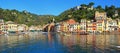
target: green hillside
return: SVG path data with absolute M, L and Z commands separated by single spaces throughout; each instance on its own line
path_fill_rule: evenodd
M 112 18 L 113 19 L 120 18 L 120 8 L 119 7 L 115 7 L 114 5 L 109 6 L 105 6 L 104 8 L 99 5 L 95 7 L 94 8 L 94 4 L 95 3 L 91 2 L 88 4 L 82 4 L 78 6 L 71 8 L 63 12 L 57 17 L 60 17 L 56 20 L 60 21 L 65 20 L 72 18 L 79 22 L 80 22 L 80 19 L 89 19 L 87 20 L 91 19 L 89 20 L 94 19 L 94 15 L 96 11 L 102 12 L 106 12 L 108 17 Z M 118 13 L 118 16 L 114 16 L 115 13 Z M 89 9 L 92 8 L 93 7 L 93 9 Z M 79 7 L 78 9 L 76 8 Z
M 35 25 L 43 25 L 51 21 L 52 19 L 53 18 L 57 16 L 49 15 L 38 15 L 25 11 L 19 12 L 21 11 L 15 10 L 4 9 L 0 8 L 0 19 L 4 19 L 6 21 L 12 21 L 19 24 L 27 24 L 28 26 Z
M 106 12 L 108 17 L 112 18 L 113 19 L 120 18 L 120 8 L 119 7 L 115 7 L 114 5 L 109 6 L 105 6 L 104 8 L 99 5 L 95 7 L 94 8 L 94 4 L 95 3 L 91 2 L 88 4 L 82 4 L 78 6 L 76 6 L 67 10 L 63 12 L 59 15 L 58 16 L 50 15 L 38 15 L 28 12 L 24 10 L 25 11 L 20 11 L 13 9 L 14 10 L 4 9 L 0 8 L 0 19 L 4 19 L 6 21 L 12 21 L 19 24 L 27 24 L 28 26 L 35 25 L 43 25 L 48 23 L 52 21 L 52 18 L 55 18 L 56 19 L 55 22 L 58 22 L 69 19 L 71 18 L 76 20 L 76 21 L 80 22 L 81 19 L 88 19 L 89 20 L 94 19 L 95 16 L 94 15 L 96 11 L 102 12 Z M 118 13 L 118 16 L 115 16 L 116 13 Z

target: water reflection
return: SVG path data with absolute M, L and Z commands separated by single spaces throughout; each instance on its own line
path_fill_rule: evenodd
M 51 33 L 48 33 L 48 38 L 49 46 L 52 47 L 52 37 Z
M 0 38 L 0 53 L 120 53 L 120 49 L 115 46 L 119 46 L 120 44 L 120 35 L 93 35 L 95 34 L 91 35 L 80 35 L 76 33 L 77 34 L 69 33 L 61 33 L 63 34 L 59 33 L 61 34 L 57 33 L 50 33 L 36 32 L 32 32 L 28 34 L 21 34 L 17 35 L 19 34 L 5 35 L 1 35 Z
M 115 47 L 120 45 L 120 39 L 119 35 L 93 35 L 95 34 L 91 35 L 83 35 L 75 34 L 77 35 L 72 34 L 71 36 L 61 36 L 63 37 L 59 39 L 62 39 L 61 43 L 62 41 L 64 45 L 68 47 L 67 49 L 70 49 L 68 50 L 70 53 L 74 53 L 72 52 L 77 53 L 75 52 L 82 53 L 107 53 L 105 52 L 110 53 L 114 53 L 112 52 L 117 53 L 118 52 L 119 53 L 119 48 L 117 48 Z

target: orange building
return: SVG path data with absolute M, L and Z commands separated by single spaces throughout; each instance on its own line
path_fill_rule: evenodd
M 93 22 L 92 25 L 93 26 L 92 30 L 95 31 L 96 31 L 96 22 Z
M 61 22 L 60 26 L 60 30 L 63 32 L 67 32 L 72 31 L 74 30 L 76 25 L 74 24 L 78 23 L 73 19 L 71 19 Z
M 96 22 L 88 22 L 87 25 L 87 31 L 90 32 L 95 32 L 96 30 Z

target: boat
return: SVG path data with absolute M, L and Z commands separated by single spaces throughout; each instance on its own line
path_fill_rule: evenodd
M 115 46 L 115 47 L 120 49 L 120 46 Z

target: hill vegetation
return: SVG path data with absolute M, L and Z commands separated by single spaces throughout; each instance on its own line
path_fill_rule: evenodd
M 38 15 L 25 11 L 25 10 L 21 12 L 17 10 L 13 9 L 14 10 L 4 9 L 0 8 L 0 19 L 2 19 L 6 22 L 7 21 L 12 21 L 19 24 L 25 24 L 29 26 L 34 25 L 43 25 L 49 23 L 47 22 L 51 22 L 52 18 L 56 17 L 57 16 L 49 15 Z
M 94 4 L 95 3 L 91 2 L 87 5 L 88 4 L 82 4 L 78 6 L 71 8 L 65 11 L 58 16 L 59 17 L 58 21 L 61 21 L 66 20 L 72 18 L 79 22 L 80 22 L 81 19 L 88 19 L 89 20 L 94 19 L 95 15 L 94 17 L 96 11 L 102 12 L 106 12 L 107 13 L 107 17 L 114 19 L 119 18 L 120 18 L 120 8 L 116 7 L 113 5 L 109 6 L 105 6 L 105 8 L 101 8 L 103 7 L 99 5 L 95 7 L 94 8 Z M 115 14 L 118 14 L 116 17 Z
M 99 5 L 95 7 L 94 8 L 94 4 L 95 3 L 91 2 L 88 4 L 82 4 L 78 6 L 71 8 L 63 12 L 59 15 L 58 16 L 50 15 L 38 15 L 25 11 L 26 10 L 22 11 L 23 12 L 13 9 L 14 10 L 4 9 L 0 8 L 0 19 L 4 19 L 6 21 L 12 21 L 19 24 L 25 24 L 29 26 L 34 25 L 43 25 L 51 22 L 54 17 L 56 20 L 56 22 L 58 22 L 66 20 L 71 18 L 76 20 L 76 21 L 80 22 L 81 19 L 88 19 L 89 20 L 94 19 L 95 16 L 94 15 L 96 11 L 102 12 L 106 12 L 107 13 L 107 17 L 114 19 L 119 18 L 120 18 L 120 8 L 116 7 L 113 5 L 109 6 L 105 6 L 105 8 L 101 8 L 103 7 Z M 116 17 L 115 14 L 118 14 Z

